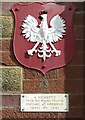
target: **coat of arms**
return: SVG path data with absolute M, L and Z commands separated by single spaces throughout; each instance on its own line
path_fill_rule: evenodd
M 34 2 L 36 3 L 31 3 L 25 4 L 19 3 L 15 5 L 12 9 L 14 13 L 15 17 L 15 23 L 14 42 L 14 53 L 18 61 L 22 64 L 30 68 L 38 69 L 39 70 L 44 73 L 45 73 L 51 69 L 61 67 L 65 65 L 70 61 L 74 54 L 75 48 L 75 44 L 73 28 L 73 17 L 75 9 L 75 8 L 72 4 L 68 5 L 59 5 L 55 3 L 46 3 Z

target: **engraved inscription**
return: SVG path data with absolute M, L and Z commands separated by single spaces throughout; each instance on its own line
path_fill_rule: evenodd
M 69 101 L 69 96 L 68 94 L 21 94 L 21 111 L 24 112 L 32 112 L 30 111 L 35 112 L 68 112 L 69 110 L 69 104 L 68 99 Z M 22 96 L 24 95 L 24 97 Z

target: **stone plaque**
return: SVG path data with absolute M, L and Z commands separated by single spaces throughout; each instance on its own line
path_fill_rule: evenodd
M 24 112 L 68 112 L 69 110 L 69 95 L 67 94 L 21 94 L 21 111 Z

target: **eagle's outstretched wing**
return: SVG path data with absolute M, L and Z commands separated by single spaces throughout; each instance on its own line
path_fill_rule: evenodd
M 29 15 L 28 15 L 23 22 L 22 27 L 22 33 L 24 37 L 25 35 L 25 39 L 26 37 L 28 42 L 30 40 L 32 42 L 38 42 L 40 40 L 39 29 L 41 29 L 36 26 L 38 26 L 38 22 L 37 21 L 33 16 Z
M 62 40 L 61 39 L 66 31 L 65 32 L 66 27 L 65 22 L 59 15 L 54 16 L 51 20 L 50 23 L 51 28 L 49 28 L 48 33 L 48 40 L 49 38 L 48 42 L 57 42 L 58 40 Z

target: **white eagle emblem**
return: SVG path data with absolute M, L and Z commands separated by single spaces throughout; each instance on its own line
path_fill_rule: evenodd
M 36 19 L 33 16 L 29 15 L 24 19 L 26 20 L 23 20 L 22 27 L 22 31 L 23 37 L 24 35 L 27 40 L 28 41 L 35 42 L 35 44 L 33 48 L 29 50 L 27 50 L 28 55 L 32 55 L 31 56 L 35 53 L 37 53 L 38 57 L 43 59 L 45 62 L 46 58 L 47 58 L 51 57 L 52 53 L 56 54 L 54 55 L 57 56 L 61 55 L 61 50 L 56 50 L 56 49 L 54 45 L 54 43 L 60 40 L 62 39 L 60 38 L 63 38 L 64 33 L 65 35 L 66 29 L 65 31 L 66 27 L 65 22 L 59 15 L 54 16 L 51 20 L 50 23 L 50 27 L 48 27 L 47 18 L 47 13 L 46 11 L 42 11 L 39 16 L 39 18 L 41 21 L 41 22 L 38 28 L 38 23 Z M 39 43 L 40 45 L 38 48 Z M 48 45 L 49 43 L 50 47 Z

